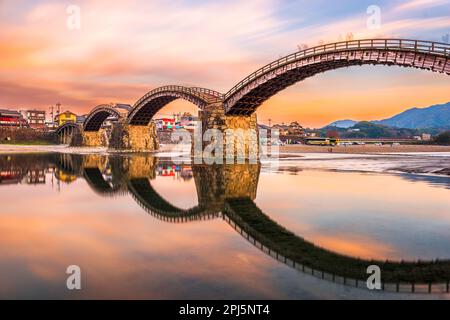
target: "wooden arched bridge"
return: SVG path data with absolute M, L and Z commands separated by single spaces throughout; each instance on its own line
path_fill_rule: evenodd
M 183 99 L 192 103 L 200 108 L 199 117 L 202 123 L 201 134 L 210 129 L 217 129 L 224 132 L 228 129 L 244 129 L 257 131 L 257 127 L 255 111 L 263 102 L 289 86 L 320 73 L 346 67 L 368 65 L 383 65 L 415 68 L 450 75 L 450 44 L 434 42 L 404 39 L 365 39 L 325 44 L 297 52 L 272 62 L 254 72 L 246 77 L 225 94 L 205 88 L 173 85 L 165 86 L 151 90 L 138 100 L 132 107 L 126 108 L 126 114 L 117 112 L 117 105 L 103 105 L 95 107 L 89 114 L 81 131 L 83 145 L 96 146 L 100 144 L 101 138 L 99 133 L 103 122 L 111 116 L 116 117 L 119 123 L 111 135 L 110 147 L 114 149 L 138 151 L 153 151 L 158 148 L 155 128 L 151 121 L 155 114 L 169 103 L 177 99 Z M 241 143 L 235 135 L 224 140 L 224 145 L 233 144 L 243 145 L 254 142 L 249 138 Z

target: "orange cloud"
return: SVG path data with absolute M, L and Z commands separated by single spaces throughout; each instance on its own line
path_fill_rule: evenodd
M 279 56 L 294 52 L 298 41 L 316 44 L 318 40 L 336 41 L 339 35 L 352 31 L 356 37 L 391 36 L 408 35 L 420 25 L 420 30 L 437 30 L 450 27 L 450 21 L 445 17 L 436 16 L 421 18 L 400 15 L 393 10 L 383 12 L 382 30 L 370 31 L 365 26 L 365 13 L 322 23 L 303 24 L 301 15 L 294 20 L 277 16 L 278 4 L 271 0 L 214 2 L 203 4 L 177 2 L 169 4 L 165 1 L 139 2 L 112 2 L 97 0 L 79 2 L 82 17 L 80 30 L 69 30 L 66 26 L 67 13 L 65 5 L 52 2 L 27 4 L 23 2 L 15 4 L 23 9 L 19 14 L 12 3 L 1 3 L 2 11 L 8 18 L 0 22 L 1 79 L 0 104 L 4 107 L 34 107 L 46 109 L 60 100 L 64 107 L 83 114 L 98 103 L 123 102 L 132 104 L 149 90 L 158 86 L 169 84 L 192 85 L 207 87 L 224 93 L 248 74 Z M 306 126 L 317 126 L 342 117 L 377 118 L 391 115 L 417 102 L 424 105 L 448 100 L 437 81 L 433 80 L 427 85 L 431 99 L 425 102 L 424 93 L 396 84 L 377 92 L 364 91 L 365 95 L 377 96 L 395 87 L 399 97 L 411 97 L 408 101 L 397 101 L 392 93 L 385 108 L 375 108 L 352 89 L 355 71 L 340 74 L 338 82 L 326 87 L 330 98 L 323 99 L 324 90 L 308 90 L 305 86 L 310 80 L 296 86 L 297 90 L 283 92 L 269 101 L 258 111 L 260 119 L 298 120 Z M 194 110 L 190 105 L 180 103 L 169 106 L 164 112 L 169 113 L 187 108 Z M 374 113 L 351 110 L 359 105 L 368 106 Z M 338 92 L 332 88 L 342 83 L 347 86 Z M 332 101 L 332 96 L 347 97 L 345 101 Z M 430 5 L 431 1 L 416 1 L 418 5 Z M 392 76 L 401 79 L 402 72 Z M 338 106 L 331 112 L 331 104 Z

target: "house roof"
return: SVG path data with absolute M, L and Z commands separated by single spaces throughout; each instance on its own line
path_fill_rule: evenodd
M 3 115 L 7 115 L 21 117 L 21 116 L 20 112 L 19 112 L 15 110 L 4 109 L 0 109 L 0 114 Z
M 58 118 L 62 115 L 69 116 L 73 115 L 77 116 L 76 114 L 72 112 L 67 110 L 68 111 L 62 112 L 54 117 L 57 118 Z

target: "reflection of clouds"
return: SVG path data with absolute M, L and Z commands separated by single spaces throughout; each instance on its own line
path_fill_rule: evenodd
M 144 213 L 130 197 L 113 199 L 100 197 L 92 192 L 83 180 L 78 180 L 57 194 L 48 190 L 49 186 L 34 188 L 27 201 L 3 207 L 0 216 L 0 260 L 7 261 L 13 276 L 6 272 L 1 272 L 2 296 L 64 297 L 74 297 L 65 289 L 66 267 L 72 263 L 81 266 L 83 290 L 79 294 L 84 297 L 125 298 L 174 298 L 228 296 L 250 297 L 256 295 L 264 297 L 275 297 L 277 293 L 265 284 L 270 273 L 267 268 L 277 264 L 242 241 L 240 237 L 221 220 L 179 225 L 168 224 L 154 219 Z M 14 186 L 13 190 L 1 194 L 2 198 L 23 190 L 23 186 Z M 29 279 L 19 287 L 18 279 Z M 170 185 L 172 189 L 179 184 L 172 181 Z
M 188 181 L 180 180 L 182 181 L 172 179 L 169 177 L 161 177 L 159 176 L 155 179 L 150 182 L 152 186 L 159 195 L 174 206 L 183 209 L 188 209 L 194 207 L 198 205 L 197 190 L 193 179 Z M 174 181 L 177 181 L 176 186 L 176 190 L 174 190 Z
M 315 245 L 322 247 L 340 254 L 346 255 L 363 259 L 375 259 L 384 260 L 388 256 L 398 256 L 399 252 L 395 252 L 387 243 L 380 243 L 377 239 L 373 239 L 369 237 L 365 237 L 361 235 L 342 234 L 332 235 L 326 235 L 319 233 L 317 233 L 311 237 L 313 239 Z
M 450 239 L 447 231 L 450 227 L 450 217 L 448 213 L 448 189 L 430 187 L 429 183 L 407 181 L 398 175 L 304 170 L 295 176 L 286 174 L 261 175 L 258 188 L 257 205 L 274 220 L 305 239 L 325 248 L 339 253 L 366 258 L 374 258 L 398 260 L 405 259 L 411 260 L 422 259 L 448 258 L 448 246 Z
M 66 267 L 72 263 L 81 266 L 83 289 L 79 297 L 112 298 L 213 298 L 217 297 L 246 298 L 277 298 L 285 296 L 333 296 L 328 291 L 335 284 L 321 284 L 322 290 L 305 286 L 305 276 L 280 264 L 248 243 L 222 220 L 211 220 L 205 223 L 170 224 L 156 220 L 146 214 L 130 196 L 121 198 L 106 198 L 92 192 L 84 179 L 78 179 L 72 184 L 63 187 L 59 193 L 52 189 L 49 181 L 44 186 L 14 185 L 3 188 L 0 197 L 2 208 L 0 212 L 0 265 L 0 297 L 75 297 L 65 287 Z M 450 219 L 446 213 L 448 190 L 441 188 L 430 188 L 427 183 L 406 181 L 398 175 L 367 174 L 304 170 L 294 176 L 286 174 L 264 174 L 260 176 L 257 203 L 272 219 L 309 241 L 338 253 L 365 258 L 406 258 L 419 252 L 419 258 L 435 258 L 442 253 L 448 252 L 448 230 Z M 167 201 L 188 208 L 194 206 L 197 200 L 194 181 L 185 182 L 174 179 L 158 177 L 150 182 Z M 7 201 L 17 198 L 18 193 L 25 201 Z

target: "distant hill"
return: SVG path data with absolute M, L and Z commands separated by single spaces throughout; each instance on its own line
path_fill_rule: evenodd
M 424 108 L 411 108 L 390 118 L 381 120 L 376 120 L 370 121 L 373 123 L 395 128 L 420 129 L 429 129 L 433 128 L 446 129 L 450 129 L 450 102 L 443 104 L 435 105 Z M 338 120 L 324 127 L 325 128 L 335 127 L 338 128 L 350 128 L 357 124 L 357 121 L 350 120 Z
M 345 120 L 340 120 L 333 122 L 326 126 L 327 127 L 347 128 L 349 128 L 355 125 L 355 124 L 359 122 L 357 121 L 347 119 Z
M 362 121 L 357 123 L 353 126 L 349 128 L 343 128 L 328 126 L 324 128 L 320 129 L 319 133 L 321 137 L 330 136 L 330 131 L 337 135 L 341 138 L 410 138 L 416 135 L 419 135 L 420 133 L 419 129 L 396 128 L 370 122 L 366 121 Z
M 390 118 L 378 121 L 372 121 L 375 123 L 398 128 L 420 129 L 423 128 L 450 128 L 450 101 L 449 103 L 436 105 L 424 108 L 412 108 L 405 111 Z

